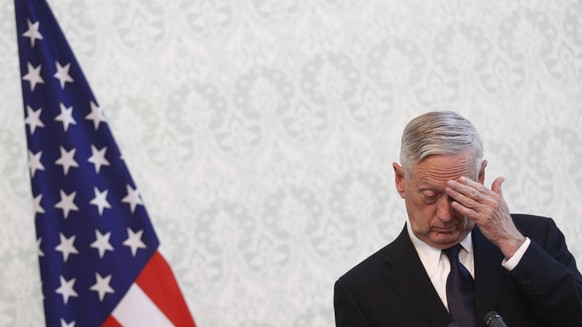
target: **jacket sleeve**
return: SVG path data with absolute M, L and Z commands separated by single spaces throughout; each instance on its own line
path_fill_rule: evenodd
M 340 278 L 335 284 L 334 289 L 334 302 L 335 322 L 337 327 L 348 327 L 361 326 L 363 327 L 370 326 L 363 313 L 350 292 L 346 286 L 342 282 Z
M 544 320 L 547 326 L 582 326 L 582 277 L 576 266 L 575 259 L 568 249 L 563 235 L 552 219 L 546 219 L 546 225 L 545 232 L 534 238 L 519 263 L 509 274 L 521 285 L 523 292 L 540 317 Z

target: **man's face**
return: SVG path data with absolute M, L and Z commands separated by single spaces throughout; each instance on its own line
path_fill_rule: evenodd
M 474 223 L 452 209 L 451 204 L 453 200 L 445 193 L 446 183 L 450 180 L 455 180 L 463 176 L 478 181 L 483 185 L 486 160 L 482 163 L 479 173 L 477 173 L 473 154 L 470 149 L 455 155 L 431 155 L 409 169 L 409 175 L 404 174 L 404 168 L 394 163 L 397 190 L 404 199 L 411 229 L 417 237 L 434 248 L 443 249 L 449 248 L 463 240 L 473 227 Z

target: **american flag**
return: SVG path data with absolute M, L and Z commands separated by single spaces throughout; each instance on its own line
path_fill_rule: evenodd
M 45 0 L 15 0 L 15 6 L 29 163 L 45 315 L 47 326 L 194 326 L 194 322 L 171 270 L 168 264 L 159 251 L 159 243 L 138 190 L 130 175 L 112 135 L 103 112 L 93 94 L 58 24 Z

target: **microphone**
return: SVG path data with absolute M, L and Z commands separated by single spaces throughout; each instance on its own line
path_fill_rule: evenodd
M 487 326 L 494 327 L 507 327 L 507 326 L 500 315 L 496 312 L 495 311 L 491 311 L 485 315 L 484 319 L 486 323 Z
M 447 327 L 462 327 L 462 326 L 455 322 L 453 322 L 449 324 L 448 323 Z

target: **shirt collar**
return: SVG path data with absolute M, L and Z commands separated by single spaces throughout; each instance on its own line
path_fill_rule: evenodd
M 438 267 L 441 258 L 442 250 L 433 247 L 418 238 L 413 232 L 409 222 L 406 223 L 408 233 L 411 240 L 420 258 L 424 265 L 429 277 L 433 275 L 436 271 Z M 473 251 L 471 231 L 460 243 L 463 248 L 472 256 L 473 255 Z

